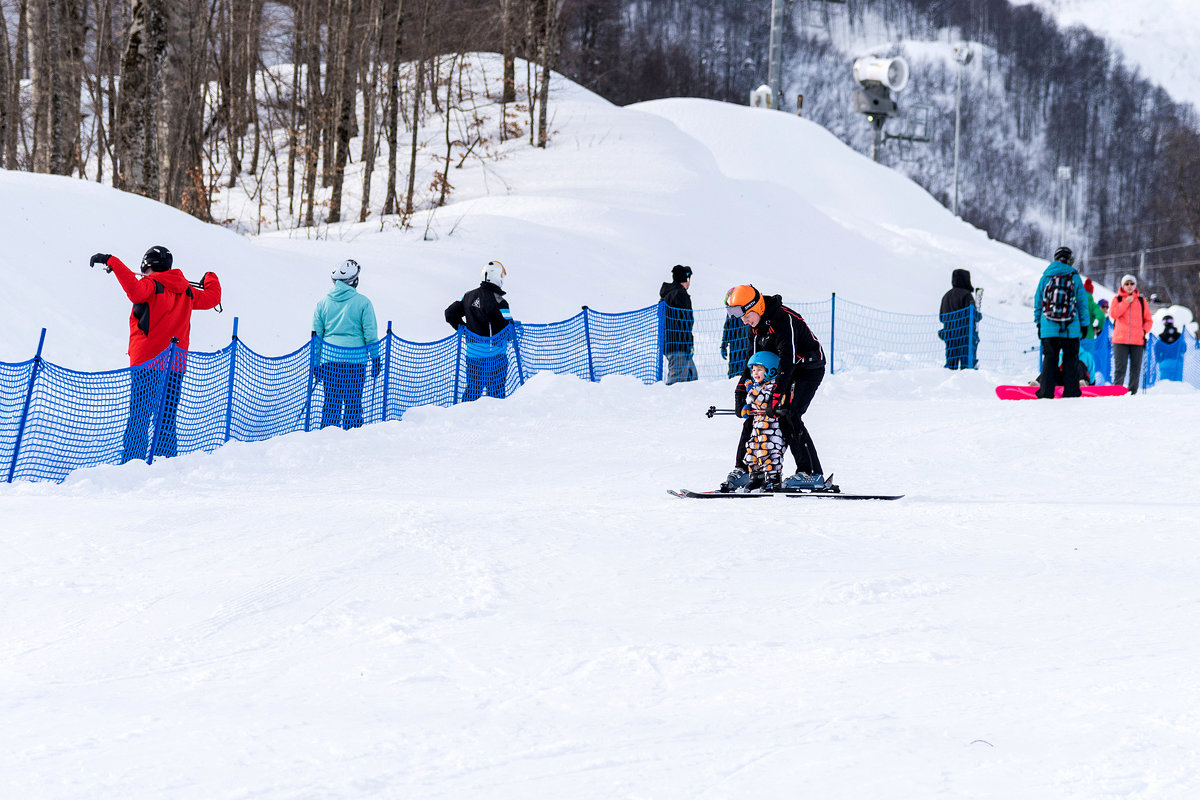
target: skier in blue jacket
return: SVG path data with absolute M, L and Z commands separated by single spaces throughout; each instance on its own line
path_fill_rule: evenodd
M 314 312 L 312 327 L 314 347 L 313 358 L 316 380 L 324 384 L 324 402 L 321 419 L 321 428 L 336 424 L 348 429 L 363 425 L 362 401 L 367 362 L 371 365 L 372 380 L 377 379 L 381 368 L 379 353 L 377 322 L 372 302 L 356 290 L 361 267 L 355 260 L 346 260 L 332 270 L 333 288 L 318 303 Z
M 1034 315 L 1042 345 L 1042 365 L 1037 396 L 1041 398 L 1054 398 L 1061 353 L 1062 375 L 1073 376 L 1077 374 L 1080 342 L 1086 335 L 1086 328 L 1090 323 L 1087 296 L 1082 279 L 1073 266 L 1075 260 L 1071 249 L 1064 246 L 1056 250 L 1053 262 L 1048 265 L 1039 282 L 1034 298 Z M 1075 380 L 1066 380 L 1062 397 L 1079 397 L 1082 389 Z

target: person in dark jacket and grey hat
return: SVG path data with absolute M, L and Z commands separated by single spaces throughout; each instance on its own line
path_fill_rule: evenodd
M 945 368 L 950 369 L 977 368 L 976 354 L 978 342 L 977 326 L 980 316 L 975 304 L 974 290 L 971 284 L 970 272 L 965 269 L 955 269 L 952 273 L 952 288 L 942 296 L 939 315 L 943 327 L 938 334 L 945 344 L 946 357 Z
M 689 291 L 692 270 L 689 266 L 675 265 L 672 269 L 672 282 L 661 284 L 660 297 L 664 305 L 665 322 L 663 340 L 663 351 L 668 363 L 668 372 L 665 383 L 669 385 L 678 382 L 696 381 L 698 377 L 693 358 L 694 344 L 693 332 L 694 317 Z

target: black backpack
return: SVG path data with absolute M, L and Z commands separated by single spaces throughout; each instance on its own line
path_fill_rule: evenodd
M 1045 283 L 1041 300 L 1042 316 L 1051 322 L 1064 323 L 1074 320 L 1076 312 L 1075 304 L 1076 300 L 1076 294 L 1074 279 L 1076 273 L 1072 271 L 1068 273 L 1052 275 Z

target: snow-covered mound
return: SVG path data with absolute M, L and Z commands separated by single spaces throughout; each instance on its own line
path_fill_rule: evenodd
M 698 100 L 661 101 L 621 109 L 561 78 L 555 82 L 553 140 L 545 152 L 521 142 L 507 142 L 499 160 L 469 162 L 450 176 L 455 188 L 446 207 L 417 214 L 412 231 L 398 230 L 393 219 L 244 238 L 139 197 L 81 181 L 0 171 L 0 292 L 15 301 L 0 360 L 19 361 L 32 355 L 40 326 L 49 328 L 45 355 L 54 362 L 82 370 L 123 366 L 128 304 L 113 278 L 86 267 L 92 252 L 110 252 L 135 265 L 147 246 L 165 244 L 189 278 L 214 269 L 225 285 L 225 315 L 196 314 L 193 347 L 214 350 L 228 342 L 234 315 L 245 343 L 266 355 L 290 351 L 306 340 L 313 306 L 328 286 L 327 271 L 342 258 L 353 257 L 365 266 L 361 290 L 374 301 L 381 323 L 393 320 L 397 334 L 411 340 L 434 340 L 449 334 L 441 309 L 478 282 L 478 271 L 490 258 L 505 261 L 513 313 L 527 322 L 549 322 L 573 316 L 583 304 L 608 312 L 652 305 L 671 265 L 684 262 L 696 268 L 692 291 L 696 307 L 718 307 L 728 286 L 746 281 L 796 300 L 825 298 L 832 291 L 857 302 L 906 313 L 934 313 L 954 267 L 967 267 L 990 292 L 987 313 L 1026 319 L 1023 307 L 1043 260 L 1027 256 L 961 223 L 912 182 L 863 158 L 811 122 L 784 114 Z M 248 205 L 226 209 L 247 223 L 257 209 Z

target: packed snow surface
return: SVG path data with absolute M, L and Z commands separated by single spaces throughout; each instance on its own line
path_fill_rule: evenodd
M 400 422 L 295 435 L 171 459 L 78 471 L 62 483 L 0 485 L 0 711 L 0 766 L 5 796 L 27 798 L 917 798 L 1193 797 L 1200 790 L 1197 565 L 1200 403 L 1192 389 L 1165 382 L 1136 397 L 1001 403 L 992 387 L 1033 376 L 933 370 L 828 375 L 806 417 L 826 468 L 846 491 L 904 493 L 896 503 L 782 498 L 687 502 L 667 495 L 667 488 L 713 488 L 733 464 L 738 422 L 702 413 L 733 400 L 729 382 L 650 386 L 616 376 L 597 384 L 541 373 L 507 400 L 411 409 Z M 336 259 L 360 258 L 363 291 L 407 339 L 446 336 L 440 309 L 474 285 L 487 258 L 507 258 L 515 315 L 536 323 L 571 316 L 583 302 L 612 312 L 651 304 L 674 262 L 693 264 L 696 307 L 715 307 L 727 286 L 748 280 L 802 301 L 831 292 L 893 312 L 932 314 L 955 266 L 977 265 L 976 283 L 990 288 L 983 310 L 1031 320 L 1027 297 L 1044 261 L 988 240 L 938 207 L 919 189 L 842 147 L 815 125 L 780 114 L 696 101 L 665 101 L 623 110 L 564 85 L 549 151 L 517 150 L 487 170 L 497 195 L 464 173 L 458 207 L 439 211 L 436 241 L 368 222 L 319 241 L 277 234 L 252 241 L 92 183 L 0 172 L 0 288 L 6 298 L 2 361 L 26 360 L 46 325 L 48 358 L 82 370 L 121 367 L 128 305 L 111 277 L 85 266 L 98 249 L 134 262 L 151 243 L 171 246 L 189 278 L 216 268 L 226 286 L 226 315 L 197 314 L 195 348 L 222 347 L 237 314 L 246 343 L 269 355 L 299 347 Z M 791 142 L 765 163 L 760 146 Z

